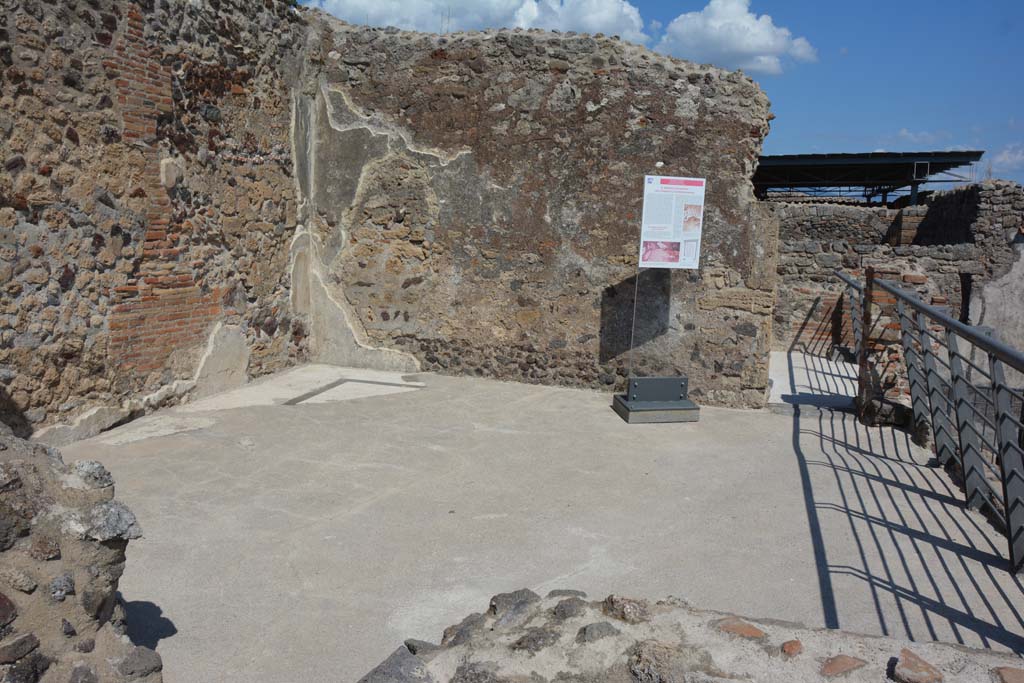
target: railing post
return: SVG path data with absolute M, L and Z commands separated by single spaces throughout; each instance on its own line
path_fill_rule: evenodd
M 846 292 L 847 302 L 850 308 L 850 321 L 851 331 L 853 338 L 853 349 L 859 364 L 861 341 L 861 331 L 860 326 L 862 321 L 860 317 L 861 313 L 861 298 L 860 294 L 853 286 L 848 284 L 846 287 Z
M 863 298 L 862 291 L 850 284 L 847 284 L 847 295 L 849 299 L 851 327 L 854 340 L 854 350 L 859 363 L 863 339 L 863 313 L 862 309 L 863 303 Z
M 926 316 L 922 313 L 918 313 L 916 317 L 918 328 L 918 337 L 920 341 L 927 389 L 928 401 L 930 408 L 930 420 L 935 443 L 936 454 L 939 464 L 945 465 L 956 456 L 957 452 L 948 415 L 945 409 L 941 381 L 937 369 L 937 362 L 930 338 L 927 333 L 928 325 Z M 959 463 L 963 469 L 963 462 Z
M 871 322 L 871 311 L 874 297 L 873 293 L 875 276 L 873 267 L 867 267 L 865 286 L 860 298 L 861 307 L 860 316 L 859 334 L 854 333 L 857 338 L 858 366 L 858 401 L 859 411 L 861 415 L 872 398 L 869 394 L 871 383 L 869 361 L 869 353 Z
M 1008 540 L 1011 572 L 1018 572 L 1024 569 L 1024 457 L 1024 453 L 1017 442 L 1020 428 L 1012 419 L 1012 399 L 1007 386 L 1002 362 L 990 354 L 989 359 L 996 427 L 996 438 L 998 445 L 998 461 L 1003 491 L 1004 515 Z
M 966 504 L 968 508 L 979 509 L 986 502 L 982 487 L 987 487 L 984 477 L 984 466 L 979 446 L 979 436 L 974 425 L 971 397 L 972 388 L 966 376 L 964 364 L 960 357 L 956 334 L 946 328 L 946 337 L 949 359 L 956 429 L 963 472 Z
M 905 304 L 901 298 L 897 300 L 897 312 L 901 327 L 901 338 L 904 360 L 906 366 L 910 391 L 915 433 L 919 433 L 926 427 L 930 428 L 930 417 L 927 396 L 927 386 L 924 373 L 922 360 L 916 344 L 918 335 L 916 329 L 915 319 L 912 314 L 908 312 Z

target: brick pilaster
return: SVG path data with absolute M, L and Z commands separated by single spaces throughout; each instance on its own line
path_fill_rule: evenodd
M 145 39 L 143 14 L 134 3 L 129 7 L 124 28 L 114 48 L 114 56 L 103 63 L 116 86 L 118 107 L 124 122 L 122 139 L 127 143 L 138 145 L 146 156 L 142 189 L 147 199 L 145 240 L 139 266 L 127 284 L 116 291 L 116 303 L 110 316 L 108 354 L 116 373 L 123 378 L 133 373 L 144 374 L 163 368 L 172 352 L 193 347 L 204 342 L 210 325 L 223 316 L 223 287 L 204 288 L 196 279 L 181 239 L 189 223 L 179 224 L 173 221 L 171 199 L 161 183 L 160 172 L 161 153 L 157 143 L 158 118 L 173 111 L 171 70 L 161 62 L 161 50 Z

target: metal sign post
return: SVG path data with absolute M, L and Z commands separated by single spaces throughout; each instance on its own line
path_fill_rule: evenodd
M 699 420 L 699 407 L 688 399 L 688 378 L 684 376 L 666 377 L 633 377 L 634 342 L 639 282 L 644 268 L 698 269 L 706 183 L 705 179 L 658 176 L 645 176 L 643 214 L 641 225 L 639 260 L 635 282 L 629 352 L 627 393 L 614 395 L 613 408 L 627 423 L 692 422 Z

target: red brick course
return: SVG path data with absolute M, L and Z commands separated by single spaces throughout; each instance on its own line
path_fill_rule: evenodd
M 174 351 L 194 347 L 204 342 L 210 326 L 224 315 L 222 300 L 227 287 L 204 287 L 196 280 L 192 263 L 183 259 L 182 237 L 187 226 L 172 225 L 171 201 L 160 181 L 160 152 L 155 143 L 158 116 L 172 112 L 172 72 L 160 62 L 161 53 L 158 47 L 147 42 L 144 37 L 143 17 L 138 7 L 133 5 L 126 15 L 126 29 L 118 39 L 113 58 L 103 63 L 109 77 L 114 79 L 119 107 L 124 123 L 122 138 L 125 142 L 138 144 L 148 158 L 140 189 L 149 202 L 146 211 L 147 226 L 140 264 L 127 285 L 115 289 L 117 303 L 109 319 L 108 357 L 119 375 L 144 374 L 163 368 Z

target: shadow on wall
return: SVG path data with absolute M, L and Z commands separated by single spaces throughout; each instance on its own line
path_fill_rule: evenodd
M 4 387 L 0 387 L 0 421 L 11 429 L 14 435 L 26 439 L 30 437 L 33 431 L 30 423 L 22 411 L 18 409 L 10 395 Z
M 601 311 L 599 360 L 605 363 L 629 351 L 632 337 L 632 346 L 637 347 L 666 333 L 669 325 L 671 294 L 671 271 L 663 269 L 649 269 L 604 289 L 602 294 Z M 632 331 L 634 318 L 634 292 L 636 292 L 635 331 Z
M 913 239 L 913 245 L 942 245 L 974 243 L 975 239 L 972 231 L 979 212 L 980 198 L 980 188 L 976 185 L 961 191 L 937 194 L 933 197 Z
M 790 353 L 797 351 L 817 357 L 828 358 L 838 353 L 847 360 L 853 359 L 853 349 L 854 345 L 852 325 L 850 318 L 850 305 L 846 294 L 841 294 L 833 305 L 827 302 L 819 295 L 811 303 L 799 326 L 791 335 Z
M 155 650 L 160 640 L 171 637 L 178 632 L 172 621 L 164 616 L 160 607 L 151 602 L 141 601 L 126 602 L 124 604 L 127 627 L 127 635 L 135 645 L 147 647 Z

